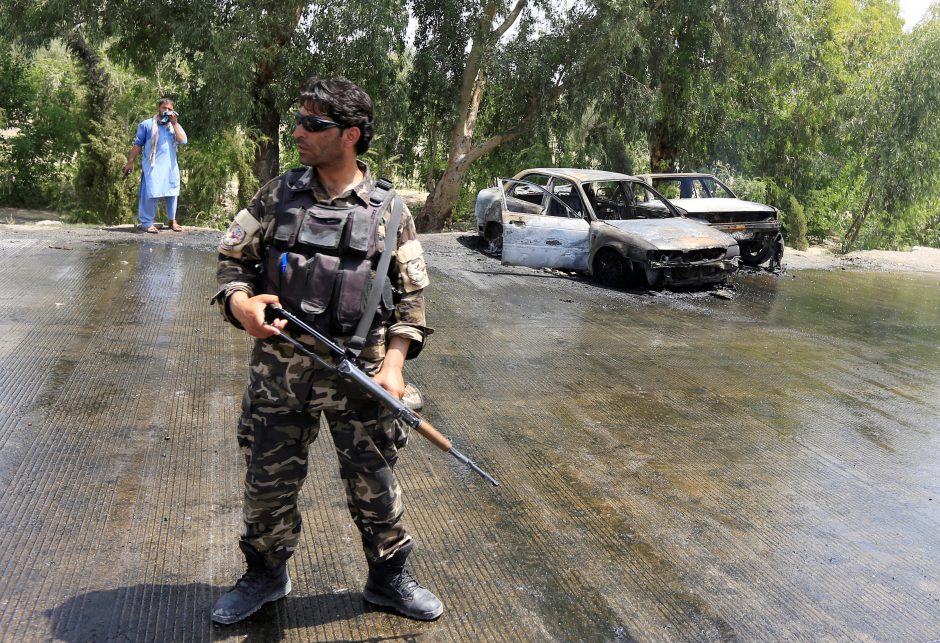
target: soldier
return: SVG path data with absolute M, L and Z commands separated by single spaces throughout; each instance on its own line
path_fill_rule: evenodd
M 215 297 L 225 319 L 257 339 L 251 357 L 249 383 L 243 399 L 237 437 L 247 463 L 244 502 L 244 526 L 240 542 L 248 570 L 214 606 L 212 620 L 224 624 L 236 623 L 292 590 L 286 566 L 300 537 L 301 519 L 296 499 L 307 472 L 308 445 L 317 437 L 321 414 L 333 437 L 350 513 L 360 533 L 369 571 L 363 599 L 415 619 L 434 620 L 444 611 L 441 602 L 404 568 L 415 543 L 404 527 L 401 491 L 393 471 L 399 451 L 406 443 L 408 427 L 383 407 L 345 384 L 339 375 L 274 337 L 286 326 L 286 320 L 265 321 L 265 306 L 277 303 L 345 343 L 362 317 L 374 320 L 360 344 L 362 369 L 399 400 L 405 391 L 402 369 L 405 360 L 417 356 L 430 329 L 426 329 L 423 290 L 430 282 L 411 215 L 386 180 L 375 181 L 359 156 L 368 150 L 372 136 L 372 103 L 370 97 L 351 81 L 310 78 L 302 87 L 293 136 L 304 168 L 290 171 L 263 185 L 246 209 L 239 211 L 219 245 L 218 292 Z M 373 275 L 388 234 L 395 255 L 388 275 Z M 363 310 L 371 283 L 382 290 L 377 310 Z M 396 208 L 401 214 L 397 229 L 387 230 Z M 295 333 L 295 337 L 315 349 L 313 338 Z

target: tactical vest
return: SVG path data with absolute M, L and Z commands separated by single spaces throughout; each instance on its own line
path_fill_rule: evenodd
M 330 206 L 315 203 L 311 189 L 293 187 L 306 170 L 301 169 L 288 172 L 283 176 L 272 239 L 267 245 L 264 269 L 264 292 L 277 295 L 284 304 L 319 330 L 331 334 L 350 335 L 363 315 L 370 288 L 375 284 L 384 289 L 375 317 L 380 323 L 390 319 L 394 306 L 392 285 L 388 275 L 372 277 L 383 248 L 377 244 L 377 229 L 390 202 L 396 196 L 389 181 L 380 178 L 370 195 L 368 205 Z M 393 244 L 398 231 L 385 231 Z

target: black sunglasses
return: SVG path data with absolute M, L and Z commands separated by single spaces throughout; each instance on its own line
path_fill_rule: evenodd
M 301 125 L 309 132 L 320 132 L 335 127 L 342 127 L 337 123 L 315 115 L 303 115 L 299 112 L 295 112 L 295 123 Z

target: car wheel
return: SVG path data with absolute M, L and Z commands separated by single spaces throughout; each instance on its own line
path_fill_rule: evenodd
M 624 259 L 615 250 L 609 249 L 603 249 L 597 253 L 594 259 L 593 266 L 593 277 L 599 283 L 606 286 L 618 286 L 624 283 L 626 275 L 628 271 Z
M 770 258 L 773 252 L 772 245 L 759 244 L 741 247 L 741 253 L 740 258 L 741 262 L 749 266 L 757 266 Z
M 501 223 L 490 221 L 485 226 L 483 236 L 488 251 L 498 254 L 501 254 L 503 239 L 503 227 Z

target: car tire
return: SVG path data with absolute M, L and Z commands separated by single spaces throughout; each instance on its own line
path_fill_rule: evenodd
M 754 245 L 742 247 L 740 257 L 741 262 L 749 266 L 757 266 L 771 258 L 773 251 L 772 245 L 762 243 L 761 245 Z
M 501 223 L 490 221 L 485 224 L 483 235 L 484 242 L 488 250 L 497 254 L 501 254 L 503 241 L 503 227 Z
M 592 274 L 596 282 L 605 286 L 619 286 L 624 283 L 629 272 L 629 268 L 623 257 L 615 250 L 608 248 L 599 251 L 594 257 Z

